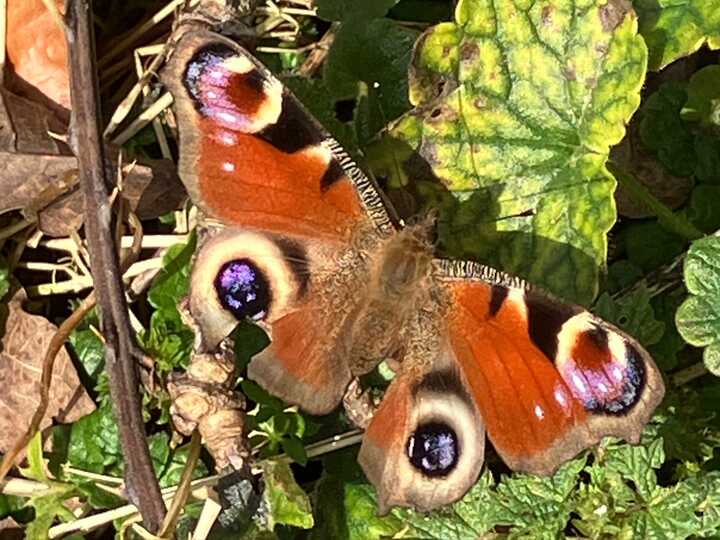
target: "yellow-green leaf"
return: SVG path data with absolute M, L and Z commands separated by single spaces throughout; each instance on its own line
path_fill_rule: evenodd
M 262 462 L 263 476 L 265 483 L 265 490 L 263 496 L 268 512 L 266 516 L 268 529 L 273 530 L 276 524 L 282 524 L 307 529 L 313 528 L 314 522 L 310 502 L 307 495 L 296 482 L 288 463 L 269 461 Z
M 672 62 L 697 50 L 706 42 L 711 49 L 720 48 L 720 0 L 634 0 L 633 6 L 639 16 L 640 32 L 644 37 L 649 49 L 649 68 L 655 70 L 660 69 Z
M 676 314 L 677 329 L 685 341 L 694 346 L 705 347 L 704 356 L 705 365 L 713 373 L 720 376 L 720 236 L 711 236 L 699 240 L 693 243 L 686 258 L 684 268 L 685 283 L 690 295 L 679 308 Z
M 639 105 L 648 52 L 637 30 L 637 17 L 623 0 L 561 0 L 498 2 L 487 0 L 461 0 L 456 7 L 455 23 L 444 23 L 429 30 L 417 44 L 410 77 L 411 100 L 418 108 L 397 125 L 392 134 L 408 142 L 429 162 L 434 172 L 462 203 L 440 221 L 450 225 L 442 237 L 455 255 L 474 256 L 542 284 L 566 298 L 588 303 L 597 290 L 598 268 L 606 263 L 606 234 L 617 218 L 613 198 L 615 180 L 605 167 L 610 147 L 622 140 L 626 123 Z

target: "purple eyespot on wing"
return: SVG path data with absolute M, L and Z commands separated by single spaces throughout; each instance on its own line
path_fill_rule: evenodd
M 454 431 L 446 424 L 437 422 L 429 422 L 418 427 L 407 440 L 407 453 L 411 464 L 425 475 L 431 477 L 446 476 L 456 467 L 459 456 L 459 446 L 457 437 Z
M 271 298 L 271 292 L 269 284 L 264 274 L 248 259 L 238 259 L 226 263 L 222 266 L 215 279 L 215 287 L 220 303 L 238 319 L 262 320 L 266 317 Z

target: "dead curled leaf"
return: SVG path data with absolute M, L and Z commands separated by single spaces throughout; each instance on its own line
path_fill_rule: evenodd
M 70 97 L 66 40 L 63 32 L 45 6 L 42 0 L 9 0 L 7 7 L 7 29 L 6 48 L 15 75 L 33 89 L 55 103 L 65 108 L 70 108 Z M 56 5 L 62 13 L 64 4 L 63 0 L 55 0 Z
M 30 314 L 23 310 L 22 305 L 25 295 L 21 289 L 10 301 L 7 306 L 8 313 L 4 327 L 4 333 L 0 343 L 0 379 L 4 389 L 0 396 L 0 451 L 6 452 L 27 428 L 38 403 L 42 364 L 47 347 L 58 328 L 43 317 Z M 41 429 L 51 426 L 53 417 L 62 423 L 71 423 L 95 410 L 95 405 L 82 386 L 70 356 L 63 346 L 55 361 L 47 411 L 40 425 Z
M 227 349 L 214 354 L 193 354 L 189 365 L 185 373 L 175 373 L 170 376 L 167 387 L 172 401 L 171 410 L 174 425 L 179 432 L 189 435 L 197 428 L 209 453 L 213 456 L 218 471 L 230 466 L 239 471 L 246 463 L 249 456 L 245 434 L 245 403 L 242 395 L 233 390 L 235 379 L 235 363 L 233 354 Z
M 19 96 L 5 89 L 0 89 L 0 150 L 36 154 L 70 154 L 69 149 L 65 144 L 52 137 L 49 133 L 65 133 L 67 129 L 67 122 L 45 104 Z
M 76 158 L 71 156 L 23 154 L 0 152 L 0 160 L 4 165 L 4 170 L 0 177 L 0 214 L 13 210 L 21 210 L 29 218 L 37 215 L 40 229 L 49 236 L 64 236 L 78 229 L 82 225 L 84 210 L 82 195 L 77 189 Z M 124 171 L 127 175 L 123 181 L 123 195 L 140 219 L 152 219 L 177 208 L 185 196 L 174 165 L 170 161 L 156 160 L 125 166 Z

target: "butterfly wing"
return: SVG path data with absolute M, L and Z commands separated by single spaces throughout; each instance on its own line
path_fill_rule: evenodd
M 300 103 L 271 73 L 239 45 L 217 34 L 205 31 L 191 31 L 183 34 L 175 46 L 170 60 L 163 73 L 163 81 L 174 97 L 180 143 L 180 175 L 193 201 L 207 216 L 223 223 L 279 233 L 347 240 L 360 223 L 371 220 L 379 231 L 387 234 L 394 230 L 379 191 Z
M 561 464 L 609 434 L 637 442 L 644 426 L 663 397 L 664 385 L 655 363 L 638 342 L 620 330 L 578 306 L 568 305 L 530 288 L 522 281 L 477 264 L 457 261 L 436 261 L 439 282 L 450 292 L 451 306 L 447 320 L 449 339 L 460 368 L 483 417 L 489 438 L 502 458 L 512 469 L 549 475 Z
M 350 377 L 345 359 L 335 349 L 338 321 L 357 300 L 334 293 L 338 285 L 352 291 L 353 279 L 363 271 L 359 259 L 352 256 L 354 244 L 394 233 L 393 217 L 387 212 L 378 189 L 281 83 L 238 44 L 208 31 L 189 31 L 178 40 L 162 76 L 174 99 L 180 144 L 180 175 L 193 201 L 207 217 L 228 229 L 202 244 L 196 256 L 189 299 L 191 322 L 199 328 L 202 349 L 214 349 L 234 328 L 239 318 L 251 317 L 264 326 L 273 340 L 269 348 L 253 359 L 248 373 L 273 393 L 314 413 L 327 412 L 337 404 Z
M 450 348 L 446 345 L 437 351 L 436 359 L 428 370 L 411 370 L 401 373 L 390 385 L 364 436 L 358 459 L 367 477 L 377 488 L 379 512 L 384 515 L 391 506 L 408 506 L 423 510 L 427 510 L 455 501 L 464 495 L 476 481 L 482 467 L 484 455 L 485 433 L 481 416 Z

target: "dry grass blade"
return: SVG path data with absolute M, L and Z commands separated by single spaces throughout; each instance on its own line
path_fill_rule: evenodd
M 113 144 L 120 146 L 129 140 L 143 128 L 151 122 L 164 110 L 172 104 L 172 95 L 168 92 L 163 95 L 149 107 L 143 111 L 140 115 L 131 122 L 129 126 L 113 139 Z
M 182 474 L 178 489 L 169 508 L 162 526 L 158 535 L 161 537 L 172 536 L 182 509 L 190 494 L 192 475 L 200 455 L 201 446 L 199 433 L 196 429 L 192 435 L 188 457 Z

